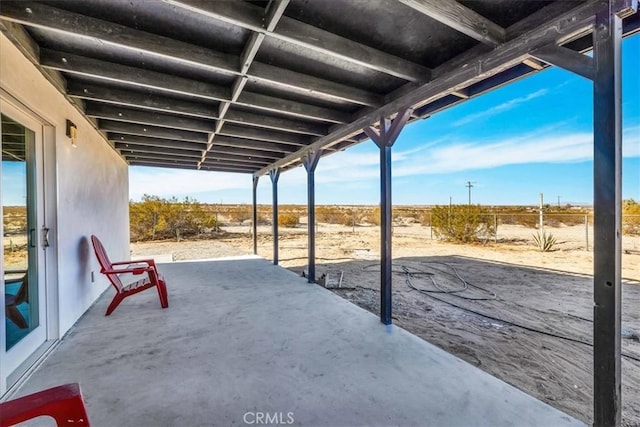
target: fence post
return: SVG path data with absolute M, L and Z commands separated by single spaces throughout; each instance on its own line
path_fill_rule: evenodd
M 589 251 L 589 230 L 588 219 L 588 215 L 586 215 L 584 216 L 585 222 L 585 239 L 586 251 Z
M 430 239 L 433 240 L 433 229 L 432 218 L 432 214 L 433 213 L 429 212 L 429 219 L 430 235 Z
M 498 238 L 497 233 L 498 229 L 497 218 L 497 214 L 494 213 L 494 239 L 496 244 L 498 242 Z

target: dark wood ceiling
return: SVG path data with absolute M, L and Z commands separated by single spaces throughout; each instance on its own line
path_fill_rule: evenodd
M 361 129 L 406 107 L 413 108 L 412 120 L 426 118 L 436 112 L 547 67 L 535 50 L 551 46 L 561 54 L 589 51 L 594 15 L 608 3 L 600 1 L 442 0 L 285 0 L 259 1 L 161 0 L 106 0 L 10 1 L 0 2 L 0 29 L 77 105 L 130 164 L 262 174 L 276 167 L 286 169 L 299 165 L 302 158 L 312 150 L 326 155 L 368 139 Z M 640 18 L 628 8 L 630 0 L 616 0 L 621 11 L 627 10 L 624 23 L 626 35 L 638 30 Z

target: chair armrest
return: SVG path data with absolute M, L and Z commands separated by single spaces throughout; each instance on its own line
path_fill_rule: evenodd
M 105 270 L 101 270 L 101 273 L 106 274 L 114 274 L 131 273 L 135 275 L 137 275 L 142 274 L 146 272 L 155 271 L 154 267 L 146 266 L 144 267 L 136 267 L 120 269 Z
M 151 266 L 155 268 L 155 263 L 153 259 L 145 259 L 141 260 L 130 260 L 126 261 L 112 262 L 111 265 L 128 265 L 145 264 L 149 266 Z

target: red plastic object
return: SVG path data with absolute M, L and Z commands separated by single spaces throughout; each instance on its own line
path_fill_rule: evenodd
M 75 426 L 79 427 L 90 426 L 88 417 L 82 396 L 79 384 L 72 383 L 45 390 L 9 401 L 0 404 L 0 427 L 8 427 L 41 416 L 51 416 L 56 422 L 58 426 Z
M 93 234 L 91 238 L 96 256 L 101 266 L 101 273 L 106 275 L 110 282 L 116 290 L 116 294 L 110 304 L 106 312 L 106 316 L 110 315 L 121 302 L 127 297 L 153 287 L 157 288 L 162 308 L 168 308 L 168 299 L 166 285 L 165 281 L 159 273 L 153 260 L 139 260 L 133 261 L 111 262 L 100 240 Z M 147 273 L 147 277 L 125 286 L 121 282 L 119 274 L 127 273 L 136 275 Z M 126 266 L 123 268 L 114 268 L 117 266 Z

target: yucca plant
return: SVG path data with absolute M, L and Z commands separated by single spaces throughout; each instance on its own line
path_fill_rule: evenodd
M 556 239 L 551 233 L 547 233 L 543 231 L 538 231 L 537 233 L 533 234 L 533 238 L 535 243 L 538 247 L 541 252 L 547 252 L 552 250 L 557 243 Z

